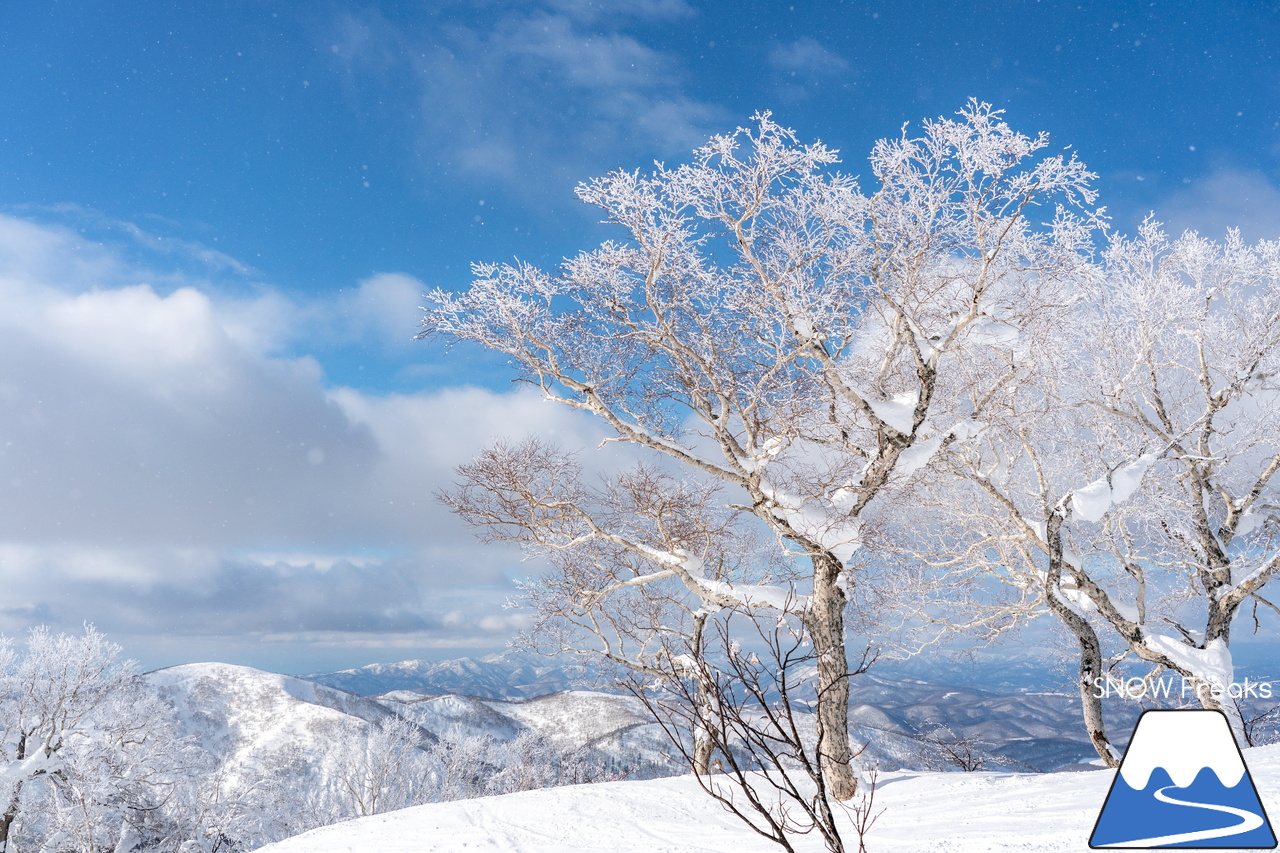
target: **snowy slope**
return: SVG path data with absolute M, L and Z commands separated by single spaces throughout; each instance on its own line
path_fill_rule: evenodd
M 407 691 L 396 691 L 374 697 L 444 740 L 481 736 L 500 742 L 510 741 L 527 732 L 540 736 L 564 756 L 576 755 L 591 764 L 640 779 L 667 776 L 681 771 L 670 759 L 671 745 L 662 729 L 646 715 L 642 704 L 634 697 L 588 691 L 564 691 L 524 701 L 484 700 L 459 695 L 425 696 Z
M 587 691 L 567 691 L 540 697 L 524 702 L 487 702 L 488 706 L 536 731 L 541 735 L 561 744 L 591 744 L 625 729 L 653 723 L 641 702 L 633 697 Z
M 221 663 L 198 663 L 149 672 L 144 678 L 176 707 L 183 734 L 195 737 L 201 746 L 216 757 L 229 782 L 233 783 L 286 767 L 317 786 L 323 783 L 343 759 L 338 753 L 344 744 L 359 743 L 375 725 L 400 714 L 419 724 L 425 744 L 462 737 L 485 737 L 497 743 L 510 741 L 527 731 L 543 736 L 564 755 L 577 755 L 612 772 L 624 771 L 636 778 L 650 778 L 676 772 L 664 756 L 670 747 L 662 732 L 643 715 L 642 707 L 634 698 L 582 691 L 547 695 L 527 702 L 482 700 L 460 695 L 428 696 L 403 689 L 377 697 L 359 696 L 299 678 Z
M 218 757 L 223 768 L 234 775 L 247 766 L 261 766 L 289 754 L 324 760 L 319 744 L 364 734 L 375 724 L 394 715 L 378 702 L 293 677 L 222 663 L 197 663 L 156 670 L 143 677 L 177 708 L 184 734 L 196 737 L 203 748 Z
M 261 849 L 263 853 L 499 853 L 766 853 L 780 848 L 750 831 L 701 792 L 690 776 L 669 779 L 576 786 L 419 807 L 328 827 Z M 868 847 L 876 853 L 986 853 L 990 851 L 1084 851 L 1114 773 L 1101 771 L 1034 775 L 977 773 L 972 774 L 897 772 L 882 775 L 875 800 L 885 811 L 868 836 Z M 1280 745 L 1246 750 L 1246 759 L 1266 809 L 1273 819 L 1280 814 Z M 795 845 L 799 851 L 822 851 L 820 839 L 800 838 Z M 844 834 L 858 849 L 851 829 Z
M 527 728 L 513 718 L 496 711 L 483 701 L 465 696 L 449 695 L 426 697 L 406 691 L 396 691 L 376 697 L 391 707 L 397 707 L 403 715 L 441 737 L 476 736 L 487 736 L 499 741 L 512 740 Z

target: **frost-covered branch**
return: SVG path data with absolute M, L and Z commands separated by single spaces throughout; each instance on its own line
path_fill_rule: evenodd
M 506 480 L 475 480 L 467 499 L 472 521 L 490 530 L 522 528 L 538 547 L 560 551 L 608 546 L 625 564 L 650 563 L 636 578 L 666 571 L 703 605 L 773 607 L 781 594 L 805 603 L 805 619 L 820 654 L 824 719 L 833 739 L 832 784 L 838 798 L 852 797 L 856 784 L 847 771 L 847 691 L 843 688 L 845 608 L 856 577 L 865 531 L 885 517 L 912 515 L 895 496 L 948 446 L 969 441 L 983 428 L 973 417 L 1014 381 L 1024 337 L 1039 335 L 1070 302 L 1073 277 L 1088 268 L 1086 253 L 1101 224 L 1089 173 L 1074 157 L 1044 156 L 1048 137 L 1019 135 L 988 104 L 972 101 L 954 117 L 925 122 L 918 135 L 877 143 L 870 156 L 875 189 L 865 195 L 855 180 L 834 170 L 837 153 L 820 144 L 804 144 L 764 113 L 750 127 L 710 139 L 684 166 L 609 174 L 579 187 L 579 198 L 599 208 L 623 237 L 571 258 L 554 275 L 524 264 L 478 265 L 469 291 L 434 293 L 422 335 L 470 341 L 507 355 L 548 400 L 593 414 L 623 442 L 726 489 L 745 526 L 774 538 L 777 564 L 810 564 L 804 584 L 794 575 L 778 589 L 736 577 L 701 577 L 690 555 L 706 556 L 661 532 L 655 516 L 641 537 L 624 517 L 584 511 L 583 494 L 549 496 Z M 662 586 L 657 580 L 601 584 L 595 602 Z M 578 628 L 612 631 L 624 621 L 598 609 L 574 615 Z M 478 495 L 491 487 L 501 507 Z

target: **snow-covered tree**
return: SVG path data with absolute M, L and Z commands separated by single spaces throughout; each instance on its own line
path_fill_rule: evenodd
M 552 571 L 524 585 L 525 602 L 535 612 L 535 623 L 518 641 L 541 653 L 573 652 L 594 655 L 633 673 L 662 678 L 673 655 L 699 655 L 708 614 L 748 596 L 756 606 L 784 607 L 785 587 L 795 579 L 795 566 L 779 559 L 779 550 L 757 538 L 734 510 L 724 507 L 723 489 L 714 482 L 694 483 L 642 464 L 592 485 L 585 481 L 575 457 L 533 437 L 516 445 L 496 444 L 459 469 L 460 483 L 442 498 L 489 539 L 517 539 L 548 561 Z M 695 728 L 694 772 L 707 772 L 712 742 Z
M 486 795 L 488 780 L 494 769 L 489 759 L 498 749 L 498 743 L 489 735 L 465 734 L 461 732 L 454 732 L 444 737 L 432 748 L 433 774 L 432 778 L 437 800 L 448 801 L 478 797 Z
M 974 413 L 954 404 L 951 377 L 970 346 L 1015 338 L 1029 318 L 1058 303 L 1096 225 L 1089 172 L 1073 157 L 1043 154 L 1048 137 L 1029 138 L 1011 130 L 989 105 L 971 102 L 956 118 L 925 122 L 922 136 L 880 141 L 870 157 L 877 188 L 865 196 L 853 178 L 831 172 L 837 155 L 822 144 L 804 145 L 764 113 L 752 128 L 713 138 L 689 164 L 648 174 L 617 172 L 579 187 L 578 194 L 626 232 L 626 242 L 608 242 L 567 262 L 558 276 L 524 264 L 478 265 L 472 287 L 462 295 L 436 291 L 423 333 L 479 343 L 509 356 L 548 400 L 590 413 L 612 428 L 617 439 L 648 451 L 696 485 L 716 481 L 736 508 L 777 539 L 788 558 L 808 562 L 807 582 L 774 598 L 799 601 L 817 652 L 820 711 L 830 738 L 821 760 L 835 797 L 848 800 L 857 790 L 849 741 L 845 607 L 866 522 L 895 508 L 878 499 L 893 482 L 928 463 L 941 446 L 972 435 Z M 697 554 L 641 540 L 632 544 L 682 583 L 692 606 L 769 606 L 757 592 L 743 593 L 736 578 L 707 578 Z M 619 543 L 618 532 L 598 523 L 578 541 Z M 1013 370 L 983 378 L 993 390 L 1014 379 Z M 561 509 L 530 505 L 520 520 Z
M 592 759 L 585 748 L 567 752 L 553 740 L 528 728 L 513 739 L 493 748 L 487 757 L 498 769 L 486 783 L 486 794 L 496 795 L 544 788 L 618 780 L 625 777 L 624 773 L 611 772 L 599 761 Z
M 33 788 L 63 770 L 66 749 L 74 738 L 89 735 L 100 722 L 97 717 L 112 694 L 124 687 L 133 672 L 117 661 L 121 649 L 89 626 L 82 637 L 51 634 L 46 627 L 31 630 L 24 655 L 17 656 L 7 639 L 0 648 L 0 769 L 0 851 L 8 851 L 15 826 L 27 816 L 26 806 L 33 798 Z
M 1021 353 L 1021 375 L 987 405 L 983 431 L 975 441 L 951 447 L 928 481 L 916 484 L 916 505 L 928 506 L 927 521 L 902 540 L 933 569 L 925 574 L 924 610 L 939 613 L 938 591 L 973 590 L 939 625 L 1000 629 L 1047 608 L 1078 640 L 1079 684 L 1086 727 L 1101 756 L 1113 765 L 1119 761 L 1106 736 L 1097 680 L 1126 655 L 1150 666 L 1149 677 L 1168 672 L 1189 679 L 1204 707 L 1223 709 L 1240 729 L 1236 706 L 1225 693 L 1234 677 L 1229 647 L 1231 624 L 1245 604 L 1276 609 L 1261 593 L 1280 561 L 1276 542 L 1280 351 L 1280 244 L 1244 245 L 1234 233 L 1221 245 L 1189 233 L 1171 242 L 1149 221 L 1134 240 L 1116 236 L 1093 274 L 1083 276 L 1071 313 Z
M 415 723 L 400 717 L 392 717 L 366 732 L 365 737 L 347 741 L 341 754 L 342 765 L 337 777 L 337 793 L 354 817 L 373 815 L 431 801 L 430 770 L 423 731 Z
M 1102 540 L 1114 574 L 1108 577 L 1067 565 L 1066 571 L 1104 624 L 1134 657 L 1190 679 L 1203 706 L 1225 710 L 1242 737 L 1238 708 L 1227 694 L 1234 676 L 1229 646 L 1233 621 L 1246 605 L 1276 609 L 1261 593 L 1280 565 L 1280 443 L 1280 241 L 1246 245 L 1235 231 L 1222 244 L 1190 233 L 1171 241 L 1149 220 L 1134 239 L 1114 239 L 1107 255 L 1106 278 L 1091 296 L 1095 319 L 1085 334 L 1098 342 L 1092 402 L 1112 425 L 1110 435 L 1132 434 L 1127 443 L 1136 449 L 1108 466 L 1107 477 L 1075 491 L 1059 512 L 1066 518 L 1095 522 L 1132 489 L 1140 500 L 1116 513 Z
M 16 837 L 55 851 L 67 846 L 86 851 L 129 849 L 142 842 L 176 848 L 191 837 L 184 832 L 179 791 L 190 777 L 209 771 L 204 755 L 177 736 L 171 710 L 150 693 L 135 675 L 132 662 L 118 660 L 121 649 L 89 625 L 82 636 L 54 634 L 43 626 L 30 631 L 24 653 L 18 655 L 7 640 L 0 643 L 0 851 L 11 850 Z
M 1096 680 L 1104 675 L 1103 644 L 1067 564 L 1080 569 L 1086 556 L 1095 561 L 1100 556 L 1080 539 L 1098 532 L 1072 523 L 1067 529 L 1076 535 L 1069 547 L 1064 539 L 1062 506 L 1074 489 L 1106 476 L 1108 462 L 1124 458 L 1126 447 L 1099 448 L 1091 439 L 1090 411 L 1074 393 L 1083 386 L 1062 380 L 1074 374 L 1066 366 L 1068 336 L 1058 336 L 1021 350 L 1022 375 L 986 406 L 983 429 L 973 441 L 951 447 L 927 477 L 912 485 L 911 500 L 920 510 L 910 530 L 894 529 L 896 551 L 905 558 L 884 589 L 885 596 L 902 604 L 903 622 L 916 626 L 908 635 L 923 648 L 949 635 L 964 634 L 988 642 L 1046 613 L 1056 619 L 1076 641 L 1078 660 L 1077 684 L 1086 731 L 1097 752 L 1112 767 L 1120 759 L 1107 737 Z
M 172 709 L 135 677 L 106 695 L 94 716 L 93 727 L 68 736 L 60 756 L 62 766 L 33 803 L 36 813 L 43 813 L 45 838 L 62 838 L 78 851 L 129 849 L 179 850 L 184 843 L 205 841 L 208 833 L 190 813 L 192 803 L 185 796 L 193 782 L 214 772 L 212 757 L 179 735 Z

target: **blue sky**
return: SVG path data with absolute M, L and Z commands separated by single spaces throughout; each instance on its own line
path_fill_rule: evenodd
M 470 262 L 518 257 L 548 265 L 608 235 L 573 195 L 574 184 L 614 168 L 678 162 L 710 134 L 729 131 L 759 110 L 844 152 L 844 170 L 862 174 L 871 143 L 913 121 L 956 112 L 970 96 L 994 103 L 1024 133 L 1045 130 L 1089 164 L 1118 229 L 1130 231 L 1149 209 L 1175 229 L 1241 227 L 1248 239 L 1280 236 L 1280 4 L 1273 2 L 974 2 L 749 4 L 685 0 L 365 3 L 232 0 L 208 4 L 10 0 L 0 12 L 0 400 L 0 584 L 0 630 L 12 634 L 40 621 L 70 629 L 89 618 L 150 665 L 214 658 L 296 671 L 500 648 L 521 617 L 501 606 L 524 567 L 513 552 L 482 548 L 430 498 L 432 490 L 494 433 L 543 429 L 589 441 L 597 428 L 511 391 L 504 363 L 481 353 L 412 342 L 424 289 L 465 287 Z

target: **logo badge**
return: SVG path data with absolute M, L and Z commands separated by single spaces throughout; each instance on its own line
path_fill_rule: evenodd
M 1214 710 L 1147 710 L 1142 714 L 1098 818 L 1089 845 L 1093 849 L 1131 848 L 1274 849 L 1277 841 L 1225 714 Z

